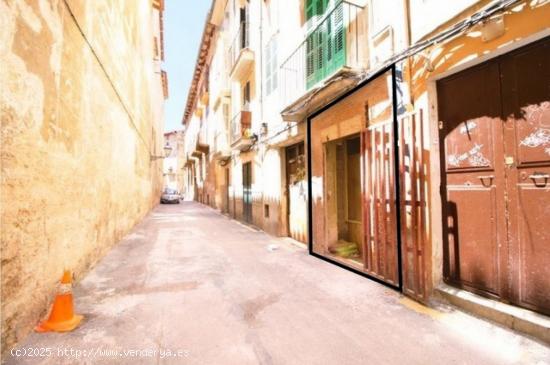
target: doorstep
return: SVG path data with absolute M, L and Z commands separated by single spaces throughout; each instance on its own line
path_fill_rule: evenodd
M 456 306 L 475 315 L 485 318 L 502 325 L 540 340 L 546 343 L 550 343 L 550 318 L 541 314 L 525 309 L 517 307 L 486 298 L 462 289 L 455 288 L 445 284 L 442 284 L 436 288 L 437 294 L 447 301 Z

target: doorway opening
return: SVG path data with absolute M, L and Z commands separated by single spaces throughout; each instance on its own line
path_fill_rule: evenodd
M 243 217 L 244 221 L 248 223 L 252 223 L 252 166 L 251 162 L 247 162 L 242 165 L 243 167 Z
M 288 215 L 288 235 L 292 238 L 301 242 L 305 242 L 307 237 L 307 186 L 304 147 L 304 142 L 299 143 L 285 148 L 286 162 L 287 197 Z
M 325 163 L 326 169 L 325 173 L 326 179 L 325 198 L 328 203 L 326 207 L 328 248 L 329 253 L 336 258 L 354 266 L 362 267 L 364 262 L 362 213 L 361 198 L 361 168 L 360 135 L 353 136 L 325 143 Z

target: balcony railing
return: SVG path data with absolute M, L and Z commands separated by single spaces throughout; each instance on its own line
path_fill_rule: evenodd
M 237 62 L 242 50 L 249 47 L 249 22 L 241 22 L 237 32 L 231 43 L 228 53 L 229 70 L 232 70 Z
M 231 121 L 231 146 L 233 147 L 240 142 L 244 140 L 249 140 L 251 135 L 251 112 L 244 106 L 243 109 L 235 115 Z
M 305 38 L 300 44 L 281 65 L 281 90 L 282 108 L 286 107 L 298 99 L 311 89 L 344 67 L 355 68 L 365 67 L 366 61 L 366 39 L 360 41 L 360 37 L 366 33 L 366 11 L 362 12 L 364 8 L 344 0 L 339 2 L 332 8 L 327 10 L 325 15 L 308 22 Z

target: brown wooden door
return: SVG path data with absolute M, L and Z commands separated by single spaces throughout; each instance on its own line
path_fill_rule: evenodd
M 457 74 L 438 82 L 438 99 L 440 119 L 442 123 L 440 131 L 445 269 L 444 275 L 447 282 L 542 312 L 550 313 L 550 228 L 544 222 L 550 214 L 550 133 L 550 103 L 549 42 L 546 40 Z
M 307 222 L 307 185 L 305 165 L 304 142 L 286 148 L 286 169 L 288 209 L 288 235 L 294 239 L 302 242 L 306 242 Z
M 509 162 L 506 166 L 507 192 L 509 199 L 507 207 L 510 219 L 509 226 L 511 282 L 511 293 L 510 300 L 518 305 L 550 314 L 550 37 L 546 40 L 524 48 L 505 57 L 500 61 L 505 148 L 505 158 Z
M 225 213 L 229 213 L 229 204 L 230 194 L 229 190 L 230 184 L 230 172 L 229 168 L 224 168 L 224 183 L 225 185 L 223 191 L 223 212 Z
M 252 167 L 251 162 L 247 162 L 242 165 L 243 167 L 243 218 L 247 223 L 252 223 Z
M 503 144 L 498 64 L 490 63 L 463 72 L 438 83 L 438 93 L 440 116 L 443 126 L 441 130 L 441 165 L 443 169 L 442 182 L 446 189 L 443 199 L 443 219 L 446 261 L 445 276 L 449 281 L 500 297 L 504 289 L 501 279 L 506 277 L 507 262 L 505 258 L 508 254 L 499 252 L 499 245 L 502 251 L 507 246 L 502 244 L 506 239 L 506 221 L 505 223 Z

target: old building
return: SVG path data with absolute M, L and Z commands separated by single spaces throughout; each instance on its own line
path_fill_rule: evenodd
M 280 113 L 281 105 L 279 94 L 279 70 L 284 52 L 290 52 L 291 45 L 284 41 L 279 48 L 279 38 L 296 40 L 292 35 L 301 31 L 301 6 L 295 1 L 250 2 L 226 1 L 214 1 L 205 28 L 183 121 L 186 127 L 186 177 L 188 193 L 196 195 L 197 200 L 213 206 L 235 218 L 259 227 L 270 233 L 281 236 L 288 235 L 305 242 L 307 229 L 304 142 L 305 135 L 303 127 L 298 131 L 296 124 L 284 122 Z M 281 17 L 283 7 L 293 16 Z M 282 27 L 283 20 L 289 22 Z
M 47 311 L 64 268 L 70 270 L 80 279 L 107 251 L 158 203 L 162 185 L 163 103 L 167 93 L 167 77 L 160 67 L 163 59 L 162 18 L 164 2 L 147 0 L 133 1 L 104 0 L 92 1 L 33 1 L 10 0 L 0 2 L 0 116 L 2 125 L 1 154 L 1 209 L 2 299 L 2 324 L 2 349 L 7 350 L 26 335 Z
M 523 321 L 511 311 L 494 303 L 506 303 L 538 313 L 550 315 L 550 252 L 547 245 L 550 231 L 544 221 L 550 201 L 549 119 L 550 7 L 548 1 L 473 1 L 370 0 L 360 1 L 309 0 L 229 1 L 215 0 L 208 18 L 183 121 L 187 128 L 186 187 L 194 191 L 196 200 L 210 205 L 235 218 L 279 236 L 290 236 L 307 243 L 311 253 L 392 287 L 424 303 L 439 297 L 470 307 L 483 307 L 479 312 L 504 322 Z M 538 324 L 522 322 L 522 330 L 542 333 Z
M 181 192 L 183 191 L 184 184 L 183 180 L 184 176 L 183 172 L 184 154 L 184 136 L 182 130 L 176 130 L 164 133 L 164 147 L 168 152 L 163 160 L 163 186 L 171 188 Z

